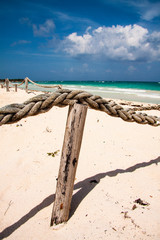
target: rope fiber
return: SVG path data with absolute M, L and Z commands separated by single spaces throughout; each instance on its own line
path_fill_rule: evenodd
M 31 80 L 27 77 L 26 79 L 33 84 L 40 87 L 47 88 L 55 88 L 62 89 L 61 85 L 57 85 L 53 86 L 48 85 L 46 86 L 47 85 L 42 85 L 34 82 L 34 81 Z
M 160 126 L 160 118 L 156 116 L 150 116 L 142 112 L 136 113 L 140 109 L 136 108 L 132 109 L 132 108 L 125 109 L 121 106 L 117 104 L 112 100 L 106 100 L 99 96 L 93 95 L 89 93 L 84 91 L 76 90 L 60 89 L 51 94 L 47 93 L 38 95 L 28 100 L 21 104 L 11 104 L 0 108 L 0 126 L 4 124 L 9 124 L 14 123 L 25 117 L 31 116 L 46 112 L 50 110 L 53 106 L 64 107 L 68 105 L 72 105 L 75 103 L 84 104 L 93 109 L 102 111 L 113 117 L 120 117 L 123 121 L 134 122 L 141 124 L 148 124 L 154 126 Z M 160 106 L 158 103 L 154 109 L 160 110 Z M 141 110 L 148 110 L 144 107 L 144 108 L 141 107 Z

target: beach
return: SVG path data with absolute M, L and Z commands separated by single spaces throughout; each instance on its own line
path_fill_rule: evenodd
M 65 240 L 80 240 L 84 239 L 89 240 L 118 240 L 116 239 L 156 240 L 160 240 L 160 149 L 160 126 L 156 127 L 138 124 L 134 122 L 126 122 L 119 118 L 112 117 L 103 112 L 88 109 L 76 176 L 70 212 L 70 217 L 67 223 L 50 227 L 51 214 L 54 200 L 60 160 L 65 128 L 67 116 L 68 107 L 62 108 L 54 107 L 47 112 L 34 116 L 25 118 L 16 123 L 0 126 L 0 134 L 1 138 L 0 147 L 0 239 L 19 240 L 46 240 L 50 239 Z M 4 89 L 0 89 L 0 107 L 13 103 L 21 103 L 34 96 L 40 94 L 40 92 L 29 91 L 28 95 L 24 90 L 18 89 L 17 93 L 12 89 L 8 93 Z M 154 110 L 146 111 L 146 114 L 160 116 L 160 111 Z M 55 153 L 53 157 L 49 153 Z
M 31 90 L 38 91 L 55 91 L 55 89 L 49 87 L 51 86 L 60 85 L 65 89 L 77 90 L 86 91 L 94 95 L 96 95 L 100 96 L 104 98 L 107 98 L 119 100 L 120 99 L 128 101 L 139 102 L 155 104 L 159 104 L 160 102 L 160 83 L 158 82 L 136 82 L 128 81 L 124 82 L 118 81 L 117 82 L 111 81 L 39 81 L 41 82 L 36 82 L 41 85 L 40 86 L 40 87 L 31 83 L 29 83 L 29 89 Z M 24 83 L 21 88 L 25 88 Z M 47 86 L 50 88 L 46 88 Z M 45 88 L 43 88 L 44 85 Z

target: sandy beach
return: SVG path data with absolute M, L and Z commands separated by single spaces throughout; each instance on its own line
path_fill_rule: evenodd
M 50 227 L 50 222 L 55 193 L 60 160 L 67 115 L 68 107 L 62 108 L 55 107 L 46 113 L 31 117 L 25 118 L 16 123 L 0 126 L 0 172 L 0 239 L 19 240 L 47 240 L 51 239 L 64 240 L 106 240 L 128 239 L 145 240 L 160 240 L 160 234 L 160 126 L 156 127 L 126 122 L 119 118 L 112 117 L 102 112 L 88 109 L 83 138 L 77 171 L 70 213 L 70 217 L 67 223 L 56 226 Z M 6 92 L 5 89 L 0 89 L 0 107 L 13 103 L 21 103 L 30 98 L 40 93 L 31 91 L 28 95 L 24 90 Z M 160 116 L 160 111 L 152 110 L 146 114 Z M 52 152 L 56 152 L 54 157 L 48 155 Z

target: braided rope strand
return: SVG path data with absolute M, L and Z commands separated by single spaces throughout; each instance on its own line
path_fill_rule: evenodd
M 25 83 L 25 81 L 24 79 L 21 83 L 17 84 L 17 87 L 20 86 Z M 9 83 L 14 87 L 16 84 L 14 84 L 10 81 Z
M 61 89 L 62 88 L 61 85 L 50 86 L 48 85 L 49 86 L 43 85 L 36 83 L 27 77 L 26 78 L 27 80 L 33 84 L 40 87 L 47 88 L 56 88 Z
M 160 118 L 156 116 L 150 116 L 144 113 L 140 112 L 141 113 L 136 113 L 135 109 L 125 109 L 121 106 L 117 104 L 112 100 L 108 100 L 104 99 L 99 96 L 95 96 L 89 93 L 79 90 L 75 90 L 61 89 L 51 94 L 45 93 L 47 94 L 41 94 L 29 99 L 22 104 L 11 104 L 0 108 L 0 125 L 6 124 L 10 124 L 16 122 L 25 117 L 35 115 L 49 111 L 53 106 L 64 107 L 68 105 L 72 105 L 76 103 L 84 104 L 93 109 L 102 111 L 113 117 L 120 117 L 123 121 L 134 122 L 141 124 L 148 124 L 154 126 L 160 126 Z M 160 106 L 158 104 L 156 109 L 160 110 Z M 141 110 L 143 110 L 142 108 L 141 106 Z

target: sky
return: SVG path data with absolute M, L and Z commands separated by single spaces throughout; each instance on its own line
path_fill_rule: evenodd
M 34 81 L 89 80 L 124 81 L 156 81 L 160 82 L 160 0 L 155 1 L 147 0 L 80 0 L 9 0 L 0 0 L 0 78 L 23 78 L 28 77 Z

